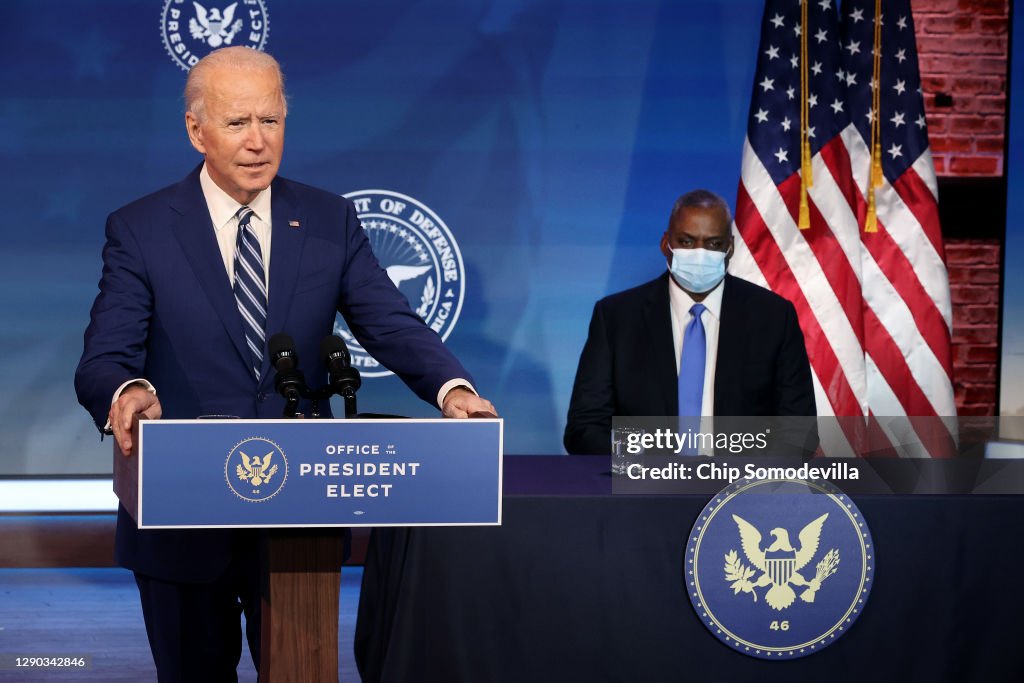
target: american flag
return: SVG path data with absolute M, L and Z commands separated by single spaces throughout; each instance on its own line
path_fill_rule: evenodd
M 950 348 L 951 308 L 937 208 L 937 186 L 928 144 L 911 12 L 908 0 L 886 0 L 877 33 L 875 19 L 876 0 L 845 0 L 840 9 L 834 0 L 769 0 L 766 4 L 736 207 L 737 245 L 730 271 L 786 296 L 796 306 L 810 355 L 819 414 L 843 416 L 955 416 Z M 849 437 L 849 447 L 859 454 L 874 448 L 873 428 L 893 444 L 907 439 L 884 421 Z M 934 422 L 905 421 L 932 454 L 939 453 L 948 433 L 934 434 Z

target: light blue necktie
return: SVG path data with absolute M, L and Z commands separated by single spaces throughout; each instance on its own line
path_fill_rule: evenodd
M 679 366 L 678 393 L 680 416 L 701 416 L 706 360 L 706 335 L 701 316 L 706 307 L 698 302 L 691 307 L 690 312 L 693 318 L 685 328 Z
M 680 434 L 688 431 L 699 432 L 706 362 L 706 333 L 700 316 L 706 308 L 703 304 L 697 303 L 691 307 L 690 312 L 693 317 L 685 329 L 679 363 L 678 390 L 678 413 L 680 417 L 679 426 Z M 697 451 L 692 448 L 684 448 L 682 452 L 687 455 L 695 455 Z
M 238 231 L 234 255 L 234 294 L 242 318 L 246 342 L 251 354 L 253 368 L 257 381 L 260 377 L 260 369 L 262 365 L 268 302 L 264 264 L 260 246 L 250 222 L 254 212 L 248 206 L 244 206 L 237 212 L 238 222 Z

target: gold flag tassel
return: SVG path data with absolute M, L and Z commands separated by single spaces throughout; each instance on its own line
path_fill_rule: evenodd
M 808 42 L 808 0 L 801 0 L 801 65 L 800 69 L 801 83 L 801 138 L 800 142 L 801 152 L 801 179 L 798 224 L 799 229 L 804 230 L 810 227 L 808 188 L 813 186 L 811 155 L 809 139 L 807 134 L 809 125 L 808 90 L 809 85 L 808 80 L 807 60 Z
M 881 46 L 881 0 L 876 0 L 875 5 L 873 53 L 872 101 L 871 136 L 871 162 L 868 187 L 867 210 L 864 229 L 866 233 L 874 233 L 878 231 L 876 194 L 876 189 L 883 185 L 882 152 L 880 137 L 880 126 L 881 114 L 880 110 Z

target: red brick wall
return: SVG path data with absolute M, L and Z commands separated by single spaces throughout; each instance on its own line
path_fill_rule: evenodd
M 950 282 L 953 317 L 953 335 L 954 389 L 959 415 L 993 415 L 996 401 L 996 371 L 998 355 L 998 336 L 1000 243 L 996 240 L 948 240 L 945 245 Z
M 958 176 L 1000 176 L 1003 172 L 1004 132 L 1005 128 L 1009 9 L 1008 0 L 916 0 L 912 2 L 930 141 L 938 175 Z M 936 96 L 939 92 L 953 96 L 953 106 L 936 106 Z
M 1009 0 L 912 0 L 930 142 L 939 176 L 999 176 L 1003 174 L 1009 16 Z M 958 411 L 963 415 L 994 415 L 996 408 L 996 372 L 999 352 L 998 347 L 1000 241 L 994 240 L 966 240 L 948 240 L 946 244 L 953 312 L 953 340 L 954 386 Z M 953 96 L 952 106 L 937 107 L 936 96 L 941 93 Z

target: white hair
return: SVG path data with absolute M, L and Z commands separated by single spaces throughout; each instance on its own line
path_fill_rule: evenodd
M 272 70 L 278 78 L 285 115 L 287 114 L 287 99 L 284 88 L 284 77 L 279 64 L 275 58 L 267 53 L 243 46 L 235 46 L 215 50 L 197 62 L 189 72 L 184 91 L 185 111 L 191 113 L 200 121 L 204 121 L 205 109 L 204 96 L 206 92 L 208 72 L 217 67 L 226 67 L 234 69 L 253 71 Z

